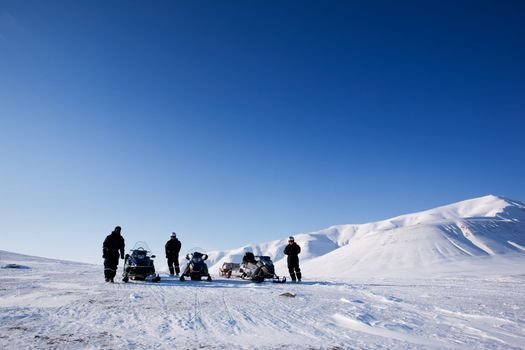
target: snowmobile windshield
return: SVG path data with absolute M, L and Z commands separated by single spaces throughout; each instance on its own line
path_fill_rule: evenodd
M 195 262 L 200 262 L 203 260 L 207 259 L 207 255 L 205 253 L 204 255 L 205 249 L 197 247 L 190 249 L 187 255 L 189 258 Z
M 191 249 L 190 249 L 187 254 L 192 255 L 195 253 L 200 253 L 201 255 L 205 254 L 206 250 L 200 247 L 195 247 Z
M 270 257 L 268 256 L 257 256 L 256 258 L 263 264 L 267 266 L 273 266 L 273 263 Z
M 147 254 L 151 253 L 151 251 L 149 247 L 146 242 L 142 241 L 138 241 L 131 250 L 132 252 L 135 251 L 143 251 Z

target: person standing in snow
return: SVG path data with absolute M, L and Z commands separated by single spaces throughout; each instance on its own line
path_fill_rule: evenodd
M 290 236 L 288 241 L 288 245 L 284 248 L 284 254 L 287 255 L 287 262 L 290 275 L 293 283 L 297 279 L 300 283 L 302 277 L 299 265 L 299 259 L 298 255 L 300 254 L 301 250 L 300 246 L 295 243 L 294 237 Z
M 119 258 L 124 259 L 124 253 L 125 243 L 124 239 L 121 235 L 121 227 L 117 225 L 110 235 L 107 236 L 103 243 L 104 272 L 106 282 L 114 283 L 114 278 L 116 274 Z
M 165 251 L 168 265 L 170 273 L 170 276 L 174 276 L 175 272 L 178 278 L 180 272 L 179 261 L 179 254 L 181 247 L 181 242 L 177 238 L 176 232 L 172 232 L 170 240 L 169 239 L 165 245 Z

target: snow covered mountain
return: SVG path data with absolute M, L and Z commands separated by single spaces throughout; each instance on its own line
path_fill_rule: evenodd
M 405 275 L 410 271 L 442 272 L 448 270 L 461 268 L 468 270 L 479 267 L 487 270 L 487 264 L 480 264 L 481 261 L 492 266 L 504 259 L 525 259 L 525 204 L 505 198 L 492 195 L 467 200 L 433 209 L 366 224 L 336 225 L 320 231 L 295 235 L 296 242 L 301 246 L 302 252 L 300 256 L 303 270 L 307 275 L 340 278 L 347 278 L 358 275 L 394 275 L 399 272 Z M 279 274 L 286 274 L 286 260 L 282 253 L 287 239 L 283 239 L 259 244 L 251 244 L 232 250 L 211 252 L 209 264 L 214 272 L 226 261 L 240 261 L 245 251 L 251 251 L 258 255 L 269 255 L 274 261 Z

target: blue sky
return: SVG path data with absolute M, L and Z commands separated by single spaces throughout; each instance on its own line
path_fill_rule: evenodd
M 525 101 L 525 5 L 518 1 L 361 2 L 351 1 L 161 1 L 155 2 L 85 1 L 1 1 L 0 6 L 0 249 L 100 263 L 100 243 L 115 225 L 121 225 L 128 245 L 145 239 L 158 253 L 171 231 L 179 232 L 184 250 L 199 245 L 211 250 L 237 247 L 246 243 L 267 241 L 336 224 L 368 222 L 487 194 L 497 194 L 524 201 Z

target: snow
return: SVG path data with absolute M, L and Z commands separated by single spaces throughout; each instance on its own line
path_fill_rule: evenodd
M 469 270 L 480 266 L 479 261 L 489 256 L 495 257 L 494 262 L 498 267 L 505 266 L 507 260 L 522 259 L 525 245 L 525 204 L 498 196 L 488 195 L 424 211 L 366 224 L 337 225 L 320 231 L 295 235 L 295 240 L 302 247 L 301 260 L 301 267 L 305 275 L 318 278 L 327 277 L 345 279 L 371 275 L 388 277 L 420 274 L 423 268 L 429 273 L 445 273 L 449 271 L 456 273 L 457 268 Z M 216 272 L 224 261 L 240 262 L 245 250 L 272 257 L 278 271 L 286 271 L 286 259 L 282 252 L 288 237 L 281 240 L 258 244 L 252 244 L 228 251 L 209 252 L 211 269 Z
M 216 279 L 212 282 L 183 282 L 164 276 L 159 284 L 137 282 L 108 284 L 103 281 L 103 267 L 31 258 L 0 251 L 2 263 L 24 264 L 31 269 L 0 269 L 0 348 L 81 349 L 120 348 L 131 349 L 302 349 L 306 348 L 333 349 L 463 349 L 486 348 L 509 349 L 525 348 L 525 267 L 517 264 L 513 269 L 482 277 L 459 276 L 438 278 L 374 278 L 356 278 L 348 281 L 309 278 L 300 284 L 257 284 L 240 280 Z
M 296 235 L 296 239 L 303 248 L 302 262 L 305 279 L 301 284 L 252 283 L 247 281 L 214 277 L 213 282 L 179 281 L 161 272 L 161 283 L 136 282 L 111 284 L 103 282 L 103 266 L 32 257 L 0 250 L 0 348 L 73 349 L 440 349 L 525 349 L 525 227 L 525 206 L 521 203 L 500 197 L 488 196 L 370 224 L 334 226 L 322 231 Z M 274 257 L 279 275 L 286 275 L 282 252 L 284 241 L 274 241 L 221 252 L 213 252 L 213 275 L 221 261 L 242 256 L 245 249 Z

